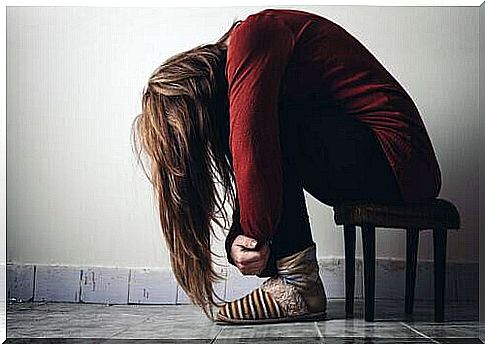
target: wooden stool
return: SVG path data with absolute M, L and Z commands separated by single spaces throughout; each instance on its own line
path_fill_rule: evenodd
M 442 322 L 444 318 L 444 309 L 447 229 L 460 229 L 460 219 L 459 212 L 453 204 L 443 199 L 437 199 L 404 205 L 388 205 L 369 202 L 345 202 L 333 207 L 335 224 L 344 226 L 346 303 L 346 317 L 353 317 L 355 274 L 355 242 L 356 238 L 355 227 L 360 225 L 362 234 L 364 265 L 364 295 L 365 321 L 374 321 L 375 281 L 375 227 L 394 228 L 406 229 L 406 277 L 405 300 L 405 314 L 413 313 L 419 231 L 425 229 L 433 229 L 434 264 L 435 322 Z

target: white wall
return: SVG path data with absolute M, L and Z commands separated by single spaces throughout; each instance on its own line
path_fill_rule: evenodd
M 141 109 L 140 101 L 143 87 L 150 73 L 169 56 L 202 43 L 213 41 L 225 32 L 235 18 L 241 19 L 262 8 L 254 7 L 173 9 L 168 8 L 89 8 L 8 7 L 7 13 L 7 261 L 46 264 L 100 265 L 134 267 L 169 266 L 167 252 L 158 227 L 157 216 L 149 183 L 135 163 L 130 144 L 130 126 L 134 117 Z M 449 236 L 449 260 L 478 261 L 478 33 L 478 8 L 321 6 L 317 7 L 295 7 L 315 12 L 334 20 L 360 39 L 407 89 L 417 104 L 435 147 L 444 176 L 441 196 L 454 202 L 462 213 L 462 230 Z M 306 194 L 311 221 L 320 256 L 342 256 L 342 232 L 334 225 L 332 210 Z M 404 231 L 377 231 L 377 256 L 404 258 Z M 423 233 L 419 254 L 420 259 L 432 258 L 431 232 Z

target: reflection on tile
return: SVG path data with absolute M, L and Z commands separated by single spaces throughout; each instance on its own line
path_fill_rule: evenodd
M 423 337 L 402 324 L 394 322 L 367 322 L 362 319 L 340 319 L 336 320 L 318 321 L 317 325 L 323 337 L 329 336 L 332 337 L 363 337 L 386 338 L 406 338 Z
M 235 343 L 240 344 L 251 344 L 270 343 L 274 344 L 278 343 L 293 344 L 313 344 L 328 343 L 327 339 L 316 337 L 272 337 L 258 338 L 250 337 L 248 338 L 229 338 L 223 339 L 217 338 L 214 344 L 231 344 Z
M 453 302 L 447 302 L 445 305 L 445 322 L 458 321 L 479 321 L 479 314 L 478 303 L 472 302 L 474 303 L 459 302 L 461 303 Z M 434 303 L 431 301 L 419 301 L 416 303 L 415 301 L 415 310 L 413 316 L 411 317 L 413 321 L 421 321 L 434 322 Z M 403 303 L 401 309 L 404 310 L 404 305 Z M 388 310 L 391 306 L 387 306 Z
M 68 316 L 61 314 L 52 314 L 41 317 L 33 317 L 23 318 L 21 322 L 11 321 L 7 320 L 7 337 L 104 337 L 110 337 L 119 332 L 146 319 L 146 316 L 134 315 L 126 315 L 113 317 L 112 315 L 103 315 L 71 314 Z
M 158 313 L 153 313 L 147 317 L 145 321 L 116 334 L 113 338 L 169 339 L 213 339 L 220 331 L 216 324 L 207 318 L 202 311 L 192 305 L 173 305 L 171 306 L 164 306 L 158 307 Z
M 413 328 L 427 336 L 432 337 L 472 337 L 479 338 L 481 329 L 482 333 L 485 331 L 485 324 L 481 324 L 477 322 L 446 322 L 441 324 L 437 323 L 410 323 L 409 325 Z
M 305 338 L 314 337 L 319 337 L 318 330 L 313 322 L 299 322 L 297 323 L 266 324 L 250 325 L 239 325 L 235 326 L 231 325 L 220 325 L 223 329 L 217 338 L 219 339 L 236 338 L 250 338 L 283 337 L 301 337 Z
M 12 316 L 16 315 L 22 317 L 28 315 L 29 313 L 34 316 L 42 316 L 46 314 L 63 314 L 67 316 L 70 314 L 82 314 L 91 315 L 100 314 L 116 316 L 119 314 L 136 314 L 148 316 L 152 310 L 158 307 L 159 312 L 162 306 L 158 306 L 146 305 L 140 306 L 136 304 L 130 305 L 121 305 L 93 304 L 75 303 L 51 302 L 33 302 L 35 303 L 12 304 L 7 306 L 7 314 Z
M 431 301 L 415 301 L 415 303 L 413 315 L 409 316 L 404 313 L 404 300 L 396 300 L 376 299 L 375 304 L 375 320 L 382 320 L 407 321 L 421 321 L 434 322 L 434 303 Z M 478 305 L 475 303 L 460 302 L 462 303 L 452 302 L 447 302 L 445 306 L 445 319 L 447 322 L 452 321 L 478 321 L 479 317 L 478 309 Z M 363 312 L 362 312 L 364 305 L 362 300 L 356 300 L 357 310 L 356 317 L 363 318 Z
M 441 339 L 438 341 L 425 338 L 420 339 L 418 338 L 347 338 L 323 338 L 279 337 L 269 337 L 267 338 L 249 338 L 227 339 L 218 339 L 213 343 L 225 343 L 229 344 L 236 343 L 252 344 L 269 343 L 310 344 L 316 343 L 337 344 L 405 344 L 413 343 L 416 344 L 431 343 L 452 344 L 473 344 L 482 343 L 475 339 L 459 339 L 462 341 L 457 341 L 457 339 Z M 5 343 L 13 343 L 17 344 L 34 343 L 78 344 L 82 343 L 93 344 L 127 344 L 129 343 L 150 344 L 183 343 L 190 344 L 212 343 L 213 341 L 209 339 L 115 339 L 108 339 L 82 338 L 84 339 L 68 338 L 64 339 L 58 338 L 39 338 L 35 339 L 10 339 Z
M 183 343 L 192 344 L 212 343 L 212 339 L 121 339 L 99 338 L 15 338 L 13 339 L 9 339 L 4 343 L 21 344 L 48 344 L 52 343 L 59 344 L 130 344 L 134 343 L 145 344 L 169 344 L 176 343 L 185 344 Z
M 405 320 L 402 304 L 380 300 L 376 304 L 376 322 L 367 322 L 363 320 L 363 305 L 361 301 L 355 302 L 355 319 L 344 319 L 344 300 L 330 300 L 328 306 L 329 319 L 324 321 L 257 325 L 219 325 L 208 319 L 198 307 L 191 305 L 147 305 L 139 304 L 117 305 L 45 302 L 30 302 L 7 305 L 7 337 L 11 339 L 34 338 L 43 339 L 45 343 L 52 343 L 56 337 L 58 343 L 85 343 L 109 343 L 111 338 L 123 343 L 123 338 L 128 344 L 136 338 L 149 339 L 158 343 L 171 342 L 194 343 L 214 341 L 218 343 L 256 343 L 280 341 L 286 343 L 318 343 L 323 335 L 323 343 L 444 343 L 443 336 L 450 337 L 445 343 L 451 343 L 449 340 L 462 340 L 461 344 L 470 342 L 464 338 L 484 336 L 485 327 L 477 321 L 448 321 L 442 324 L 433 322 L 433 303 L 421 304 L 417 308 L 418 317 Z M 455 308 L 448 307 L 446 312 L 465 315 L 468 307 L 454 305 Z M 434 341 L 429 338 L 440 338 Z
M 434 342 L 438 342 L 441 344 L 483 344 L 483 342 L 478 338 L 434 338 L 432 339 L 436 341 Z
M 143 339 L 147 338 L 156 339 L 213 339 L 220 331 L 218 327 L 208 319 L 202 319 L 199 317 L 189 318 L 183 318 L 179 315 L 167 314 L 168 315 L 151 316 L 141 323 L 135 326 L 116 334 L 112 338 L 138 338 Z

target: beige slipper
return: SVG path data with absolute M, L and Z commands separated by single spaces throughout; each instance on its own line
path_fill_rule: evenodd
M 302 321 L 311 321 L 324 320 L 326 317 L 326 310 L 313 313 L 309 311 L 306 303 L 301 294 L 297 291 L 295 287 L 287 283 L 280 277 L 272 277 L 262 283 L 262 285 L 243 297 L 227 303 L 221 306 L 215 320 L 227 324 L 247 324 L 272 323 Z

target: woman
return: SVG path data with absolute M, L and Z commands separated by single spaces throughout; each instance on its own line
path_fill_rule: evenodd
M 244 274 L 270 278 L 249 294 L 220 306 L 216 319 L 223 322 L 246 323 L 324 319 L 326 312 L 326 295 L 320 276 L 303 191 L 304 189 L 323 203 L 331 205 L 350 200 L 364 200 L 397 204 L 418 201 L 436 197 L 441 189 L 441 173 L 432 145 L 415 104 L 400 84 L 359 41 L 338 25 L 320 16 L 302 11 L 266 9 L 235 23 L 218 42 L 197 47 L 170 58 L 151 75 L 143 95 L 142 112 L 135 120 L 137 138 L 150 160 L 150 176 L 158 201 L 161 225 L 170 253 L 172 267 L 178 282 L 193 302 L 213 319 L 212 306 L 219 306 L 211 285 L 219 278 L 212 264 L 210 245 L 211 220 L 226 229 L 227 216 L 223 215 L 224 225 L 217 221 L 226 199 L 232 202 L 233 220 L 226 242 L 227 259 Z M 222 185 L 224 198 L 216 191 L 215 179 Z M 142 149 L 137 145 L 138 157 Z

